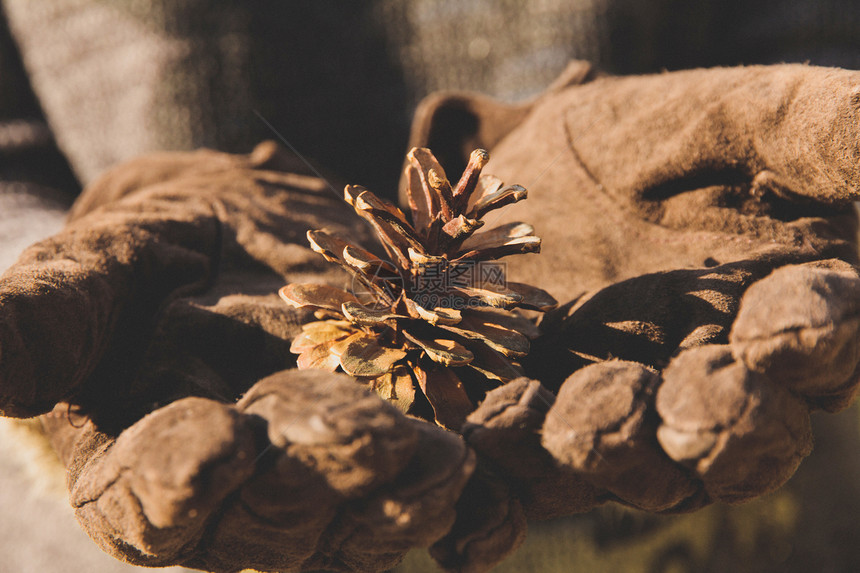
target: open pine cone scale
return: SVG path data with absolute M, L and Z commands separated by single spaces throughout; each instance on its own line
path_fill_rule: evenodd
M 512 310 L 518 308 L 544 311 L 555 307 L 556 301 L 543 289 L 507 280 L 503 264 L 490 263 L 508 255 L 540 252 L 540 240 L 526 223 L 505 224 L 482 232 L 483 217 L 491 211 L 527 198 L 527 191 L 519 185 L 505 186 L 500 180 L 480 173 L 489 158 L 486 151 L 476 149 L 456 186 L 451 184 L 430 150 L 415 148 L 408 153 L 407 175 L 411 221 L 402 210 L 360 186 L 346 185 L 344 198 L 374 229 L 390 260 L 383 259 L 324 230 L 308 231 L 310 246 L 327 260 L 340 266 L 353 278 L 352 292 L 328 285 L 290 284 L 280 289 L 280 297 L 295 307 L 312 309 L 319 320 L 305 325 L 292 344 L 299 368 L 340 369 L 366 384 L 403 411 L 434 418 L 439 425 L 457 430 L 486 392 L 523 374 L 516 360 L 528 354 L 530 341 L 540 333 L 534 322 Z

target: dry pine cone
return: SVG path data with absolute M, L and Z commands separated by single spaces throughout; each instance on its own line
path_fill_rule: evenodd
M 329 261 L 340 264 L 354 279 L 350 291 L 319 284 L 290 284 L 279 290 L 282 298 L 295 307 L 313 309 L 319 321 L 306 324 L 290 349 L 298 355 L 298 368 L 340 369 L 368 385 L 405 412 L 432 417 L 441 425 L 457 430 L 487 391 L 523 374 L 515 359 L 525 356 L 538 330 L 532 321 L 509 310 L 517 307 L 542 311 L 555 307 L 556 301 L 542 289 L 506 280 L 503 265 L 488 262 L 508 255 L 540 252 L 540 241 L 529 224 L 511 223 L 476 233 L 484 224 L 482 217 L 493 210 L 526 198 L 526 190 L 518 185 L 504 186 L 500 180 L 480 173 L 490 156 L 483 150 L 475 150 L 459 182 L 453 187 L 430 150 L 416 147 L 409 152 L 406 170 L 412 224 L 400 209 L 358 185 L 345 187 L 345 200 L 374 228 L 390 260 L 385 260 L 322 230 L 307 232 L 311 247 Z

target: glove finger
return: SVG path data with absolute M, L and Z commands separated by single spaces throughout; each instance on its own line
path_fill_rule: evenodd
M 804 397 L 811 405 L 833 411 L 843 409 L 852 401 L 860 386 L 860 279 L 855 268 L 838 260 L 814 264 L 782 267 L 750 287 L 743 297 L 730 337 L 732 354 L 748 368 Z
M 443 536 L 455 523 L 455 504 L 474 468 L 474 455 L 457 435 L 406 417 L 349 378 L 322 371 L 290 371 L 275 374 L 254 386 L 236 407 L 201 398 L 185 398 L 158 410 L 114 438 L 97 430 L 93 422 L 71 423 L 65 409 L 57 409 L 43 422 L 70 471 L 71 500 L 81 525 L 105 551 L 125 561 L 151 566 L 181 564 L 213 571 L 233 571 L 249 567 L 265 570 L 312 570 L 326 568 L 375 571 L 394 566 L 411 546 L 427 546 Z
M 204 149 L 191 152 L 178 153 L 174 152 L 153 153 L 141 156 L 104 172 L 84 189 L 70 211 L 69 220 L 74 221 L 105 205 L 111 204 L 129 195 L 162 183 L 180 178 L 187 178 L 197 176 L 215 176 L 246 166 L 247 162 L 243 156 L 227 154 Z
M 732 262 L 709 268 L 675 270 L 645 274 L 612 284 L 582 297 L 567 317 L 564 310 L 542 323 L 543 336 L 534 343 L 532 352 L 523 360 L 527 373 L 555 391 L 573 372 L 590 363 L 618 358 L 647 365 L 658 370 L 665 367 L 678 350 L 708 343 L 721 343 L 726 340 L 741 297 L 747 288 L 770 272 L 775 261 L 751 259 Z M 798 257 L 786 256 L 787 262 L 794 262 Z
M 263 570 L 312 570 L 323 569 L 375 571 L 395 566 L 410 547 L 427 546 L 447 532 L 454 520 L 454 505 L 474 467 L 474 455 L 458 437 L 439 428 L 407 418 L 348 377 L 315 371 L 288 371 L 268 378 L 256 384 L 236 406 L 264 429 L 264 445 L 255 477 L 244 485 L 206 541 L 207 552 L 187 564 L 221 572 L 249 566 Z
M 101 207 L 115 202 L 130 195 L 163 183 L 180 179 L 208 179 L 213 181 L 232 176 L 238 171 L 260 170 L 280 173 L 282 182 L 287 185 L 303 180 L 312 188 L 323 184 L 317 180 L 316 186 L 311 180 L 309 167 L 294 155 L 288 153 L 274 141 L 269 140 L 259 143 L 249 155 L 223 153 L 207 149 L 201 149 L 191 152 L 162 152 L 143 155 L 107 171 L 87 186 L 76 201 L 69 214 L 69 220 L 75 220 Z M 275 174 L 270 172 L 269 179 Z
M 527 526 L 524 514 L 518 499 L 512 494 L 507 483 L 480 464 L 466 487 L 457 505 L 457 519 L 449 533 L 430 548 L 430 554 L 445 570 L 460 573 L 481 573 L 489 570 L 519 548 L 525 539 Z
M 651 511 L 684 510 L 694 509 L 707 502 L 698 480 L 664 453 L 655 438 L 659 421 L 655 413 L 654 397 L 661 380 L 656 372 L 636 363 L 621 361 L 610 361 L 592 365 L 577 371 L 563 385 L 543 427 L 543 445 L 561 463 L 575 470 L 598 487 L 604 488 L 624 503 Z
M 702 482 L 708 497 L 728 502 L 740 502 L 775 490 L 791 476 L 812 447 L 812 437 L 808 408 L 805 401 L 734 359 L 728 346 L 710 345 L 686 350 L 677 356 L 663 372 L 663 382 L 657 393 L 656 407 L 661 423 L 656 435 L 664 451 L 674 460 L 690 469 Z
M 448 532 L 462 516 L 462 500 L 470 497 L 468 481 L 475 467 L 475 455 L 457 435 L 422 421 L 409 420 L 418 432 L 419 444 L 414 456 L 396 479 L 357 503 L 349 505 L 331 531 L 329 540 L 313 562 L 305 566 L 312 570 L 332 564 L 331 555 L 337 555 L 344 564 L 356 571 L 376 571 L 389 568 L 398 563 L 408 550 L 415 547 L 428 547 Z
M 850 265 L 834 259 L 826 262 L 808 262 L 811 258 L 794 252 L 762 258 L 752 258 L 699 269 L 682 269 L 646 274 L 615 283 L 581 297 L 567 317 L 565 308 L 541 324 L 545 335 L 534 342 L 532 352 L 523 360 L 527 374 L 553 389 L 559 388 L 568 375 L 590 362 L 619 358 L 662 369 L 679 350 L 710 343 L 725 344 L 733 328 L 736 339 L 752 327 L 765 330 L 772 320 L 761 317 L 762 309 L 771 309 L 775 317 L 779 315 L 789 293 L 795 302 L 796 314 L 813 313 L 814 303 L 841 307 L 827 312 L 837 323 L 844 322 L 856 306 L 857 294 L 847 282 L 838 293 L 832 289 L 817 294 L 809 281 L 795 283 L 790 289 L 768 279 L 774 268 L 802 263 L 834 272 L 838 270 L 856 274 Z M 736 319 L 745 293 L 753 285 L 758 300 L 766 300 L 767 304 L 745 305 L 751 308 L 740 312 L 750 316 L 738 323 Z M 813 288 L 809 293 L 802 294 L 805 287 Z M 847 356 L 845 361 L 854 366 L 851 357 Z M 758 309 L 758 314 L 751 314 L 752 307 Z
M 342 497 L 361 497 L 397 476 L 417 449 L 418 433 L 405 417 L 396 415 L 396 410 L 365 390 L 350 377 L 313 370 L 292 370 L 279 373 L 258 382 L 239 402 L 236 407 L 247 415 L 256 417 L 265 422 L 268 441 L 276 451 L 283 451 L 284 455 L 300 459 L 319 472 L 318 478 L 333 492 Z
M 532 519 L 544 519 L 588 511 L 600 503 L 605 493 L 566 466 L 558 464 L 556 459 L 541 445 L 541 437 L 548 413 L 556 398 L 537 381 L 519 378 L 487 393 L 485 399 L 469 417 L 462 429 L 463 438 L 478 454 L 483 461 L 504 477 L 521 503 L 526 516 Z
M 66 407 L 62 404 L 43 418 L 43 424 L 69 470 L 70 501 L 83 528 L 102 549 L 119 559 L 149 566 L 165 566 L 178 563 L 201 539 L 212 513 L 228 495 L 253 474 L 256 451 L 254 436 L 238 412 L 228 406 L 200 398 L 187 398 L 156 411 L 125 431 L 116 439 L 99 431 L 91 420 L 81 424 L 66 415 Z
M 30 416 L 46 411 L 76 388 L 96 367 L 115 335 L 131 350 L 146 330 L 164 297 L 178 288 L 204 284 L 211 271 L 211 263 L 218 241 L 218 226 L 212 210 L 202 202 L 192 202 L 179 209 L 170 201 L 153 199 L 145 210 L 134 204 L 69 226 L 59 234 L 27 249 L 17 263 L 0 278 L 0 352 L 0 414 L 17 416 Z

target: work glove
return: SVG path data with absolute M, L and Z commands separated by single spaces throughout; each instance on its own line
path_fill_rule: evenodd
M 211 571 L 384 570 L 396 564 L 410 547 L 429 545 L 451 530 L 458 498 L 475 466 L 475 456 L 459 436 L 426 422 L 409 418 L 343 374 L 296 370 L 290 342 L 312 316 L 287 306 L 275 293 L 287 281 L 327 281 L 340 285 L 344 278 L 306 245 L 306 231 L 322 227 L 360 240 L 367 234 L 348 206 L 318 177 L 301 174 L 296 161 L 271 143 L 260 144 L 248 157 L 206 151 L 157 155 L 135 160 L 110 172 L 84 190 L 63 232 L 26 250 L 0 281 L 0 414 L 18 417 L 38 415 L 68 474 L 70 500 L 81 526 L 104 550 L 122 560 L 151 567 L 178 564 Z
M 141 159 L 112 172 L 84 193 L 65 232 L 30 249 L 3 279 L 2 407 L 6 415 L 30 415 L 52 409 L 42 421 L 69 470 L 71 498 L 82 525 L 101 546 L 120 558 L 148 565 L 182 564 L 208 570 L 381 570 L 395 564 L 409 547 L 432 545 L 431 554 L 449 570 L 484 571 L 522 541 L 526 516 L 541 517 L 579 512 L 610 499 L 655 511 L 691 510 L 717 498 L 734 501 L 776 488 L 810 449 L 809 404 L 835 408 L 848 401 L 853 384 L 806 399 L 728 354 L 703 376 L 680 360 L 697 349 L 725 351 L 741 294 L 774 267 L 829 260 L 813 270 L 845 279 L 853 261 L 853 215 L 838 206 L 816 206 L 827 215 L 800 225 L 801 239 L 791 242 L 724 227 L 707 235 L 720 247 L 736 234 L 736 254 L 766 264 L 734 267 L 717 249 L 694 264 L 669 247 L 693 249 L 689 228 L 634 216 L 633 206 L 594 202 L 601 189 L 570 156 L 576 151 L 564 131 L 565 117 L 576 117 L 562 96 L 596 87 L 599 109 L 626 81 L 659 88 L 679 81 L 690 92 L 703 88 L 701 78 L 677 79 L 684 74 L 624 80 L 596 79 L 586 66 L 577 66 L 533 105 L 510 107 L 471 97 L 440 97 L 424 106 L 414 138 L 429 144 L 454 174 L 460 149 L 483 144 L 495 158 L 485 171 L 531 187 L 531 199 L 503 216 L 533 222 L 544 239 L 544 254 L 509 263 L 508 277 L 526 276 L 567 304 L 546 319 L 523 378 L 491 392 L 458 435 L 400 414 L 344 377 L 294 371 L 288 344 L 308 316 L 286 307 L 273 295 L 284 282 L 344 282 L 303 242 L 306 229 L 322 227 L 361 240 L 365 234 L 319 179 L 296 173 L 303 169 L 268 144 L 246 158 L 206 152 Z M 633 247 L 652 262 L 610 248 L 629 228 L 679 237 L 661 250 Z M 695 439 L 683 440 L 685 431 L 693 438 L 713 438 L 712 456 L 674 458 L 669 438 L 695 449 Z M 786 249 L 786 262 L 761 254 L 756 240 Z M 636 150 L 618 162 L 617 172 L 640 173 Z M 624 130 L 623 106 L 600 131 Z M 851 296 L 820 296 L 844 304 L 844 316 L 851 317 Z M 659 121 L 634 126 L 645 141 Z M 542 147 L 560 134 L 557 151 L 548 158 Z M 675 137 L 690 117 L 676 110 Z M 799 225 L 784 214 L 772 227 Z M 740 469 L 728 476 L 724 468 L 740 459 Z M 709 300 L 725 306 L 708 313 Z M 671 425 L 673 411 L 687 419 Z M 800 292 L 823 292 L 809 283 Z M 632 296 L 614 298 L 613 287 Z
M 845 408 L 857 393 L 860 352 L 860 281 L 857 270 L 857 213 L 852 202 L 860 197 L 860 72 L 796 65 L 696 70 L 623 78 L 602 75 L 583 62 L 574 62 L 546 93 L 526 105 L 505 105 L 474 94 L 455 93 L 430 96 L 417 111 L 411 143 L 430 147 L 446 168 L 456 171 L 466 162 L 466 150 L 484 146 L 492 156 L 485 171 L 528 187 L 529 199 L 501 212 L 492 226 L 525 220 L 542 239 L 542 253 L 507 260 L 507 276 L 541 286 L 563 303 L 541 321 L 542 333 L 525 362 L 526 378 L 492 391 L 471 416 L 462 433 L 484 463 L 510 484 L 529 517 L 548 517 L 577 512 L 608 499 L 653 512 L 690 511 L 715 501 L 741 502 L 774 490 L 789 478 L 812 447 L 809 412 Z

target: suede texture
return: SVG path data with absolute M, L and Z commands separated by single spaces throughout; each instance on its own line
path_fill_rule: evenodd
M 860 280 L 856 270 L 856 114 L 860 74 L 798 65 L 704 70 L 628 78 L 607 77 L 575 62 L 547 93 L 526 105 L 510 106 L 467 94 L 438 95 L 424 104 L 416 119 L 412 142 L 429 145 L 452 174 L 475 145 L 489 148 L 492 158 L 485 172 L 528 187 L 530 200 L 505 210 L 489 227 L 519 219 L 535 225 L 544 253 L 507 261 L 507 277 L 544 287 L 564 304 L 544 318 L 522 378 L 490 392 L 458 435 L 401 413 L 345 376 L 296 370 L 289 343 L 311 317 L 288 307 L 274 293 L 286 282 L 325 282 L 349 289 L 349 280 L 306 246 L 305 231 L 324 227 L 371 247 L 368 233 L 328 185 L 271 142 L 261 144 L 248 157 L 205 151 L 143 157 L 110 171 L 83 191 L 63 232 L 28 249 L 0 279 L 0 414 L 19 417 L 38 415 L 68 470 L 71 500 L 82 526 L 103 549 L 123 560 L 153 566 L 180 564 L 205 570 L 378 571 L 393 567 L 411 547 L 429 547 L 440 565 L 450 571 L 487 571 L 523 542 L 527 520 L 583 512 L 609 500 L 654 512 L 690 511 L 716 501 L 739 502 L 772 491 L 784 483 L 811 449 L 810 410 L 840 410 L 854 398 L 858 384 Z
M 272 143 L 263 143 L 248 157 L 209 152 L 149 156 L 109 172 L 84 192 L 63 232 L 28 249 L 2 279 L 2 414 L 25 417 L 47 411 L 41 422 L 67 469 L 71 503 L 83 528 L 104 550 L 122 560 L 149 566 L 176 564 L 212 571 L 234 571 L 242 569 L 375 571 L 393 567 L 410 547 L 431 545 L 450 530 L 456 517 L 455 505 L 475 465 L 474 454 L 458 437 L 430 424 L 409 419 L 345 376 L 296 370 L 289 343 L 307 317 L 284 304 L 275 292 L 286 281 L 327 281 L 346 288 L 345 277 L 308 248 L 304 233 L 319 226 L 360 239 L 368 234 L 320 178 L 280 170 L 294 167 L 293 159 Z
M 496 457 L 513 443 L 540 442 L 562 470 L 572 470 L 577 478 L 567 491 L 586 506 L 608 498 L 642 509 L 661 512 L 690 511 L 717 500 L 735 503 L 772 491 L 786 481 L 811 449 L 810 410 L 840 411 L 852 401 L 858 389 L 860 279 L 857 272 L 858 139 L 856 134 L 860 74 L 846 70 L 792 65 L 705 69 L 632 77 L 604 76 L 584 62 L 574 62 L 546 94 L 516 107 L 466 93 L 436 94 L 418 110 L 411 144 L 431 146 L 452 172 L 465 162 L 467 149 L 484 146 L 492 155 L 486 172 L 528 187 L 529 199 L 503 211 L 489 226 L 521 221 L 532 224 L 543 241 L 541 254 L 507 260 L 508 279 L 537 283 L 564 304 L 540 323 L 544 333 L 526 360 L 526 373 L 556 397 L 535 405 L 536 390 L 524 385 L 492 393 L 463 430 L 478 453 Z M 500 470 L 521 486 L 522 499 L 534 500 L 534 483 L 522 479 L 535 464 L 506 464 Z M 527 513 L 549 517 L 555 512 L 526 504 Z M 596 493 L 583 498 L 582 479 L 598 488 Z M 512 440 L 515 428 L 527 434 Z

